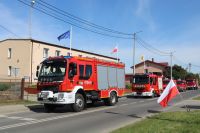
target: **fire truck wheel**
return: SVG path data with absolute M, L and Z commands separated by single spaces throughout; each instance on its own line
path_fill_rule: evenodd
M 115 92 L 111 92 L 110 97 L 104 100 L 105 104 L 109 106 L 112 106 L 116 104 L 118 100 L 117 96 Z
M 84 109 L 85 105 L 85 103 L 83 95 L 82 95 L 78 93 L 79 94 L 76 94 L 75 98 L 75 102 L 76 103 L 72 104 L 72 107 L 73 111 L 78 112 L 82 111 Z
M 44 104 L 44 108 L 46 112 L 51 112 L 55 110 L 55 106 L 51 104 Z

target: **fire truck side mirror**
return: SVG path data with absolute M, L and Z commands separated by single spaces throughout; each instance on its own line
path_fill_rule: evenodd
M 40 76 L 39 75 L 39 71 L 37 69 L 36 73 L 36 77 Z
M 39 75 L 39 70 L 40 66 L 37 66 L 36 77 L 40 76 Z
M 37 69 L 38 71 L 40 67 L 40 66 L 38 64 Z

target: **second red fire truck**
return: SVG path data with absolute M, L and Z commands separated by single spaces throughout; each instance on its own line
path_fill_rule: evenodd
M 161 76 L 154 74 L 137 74 L 133 76 L 132 87 L 133 96 L 146 96 L 151 97 L 158 96 L 162 93 L 163 89 L 162 84 L 162 76 Z

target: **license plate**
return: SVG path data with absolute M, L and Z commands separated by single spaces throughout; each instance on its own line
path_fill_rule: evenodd
M 47 99 L 49 93 L 47 92 L 42 92 L 40 96 L 41 97 L 45 99 Z

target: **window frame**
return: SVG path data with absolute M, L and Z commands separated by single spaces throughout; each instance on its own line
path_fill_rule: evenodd
M 12 55 L 12 48 L 8 48 L 8 59 L 11 59 Z
M 60 50 L 56 50 L 55 52 L 55 56 L 60 56 L 61 51 Z
M 49 49 L 47 48 L 43 48 L 43 58 L 48 58 L 49 53 Z

